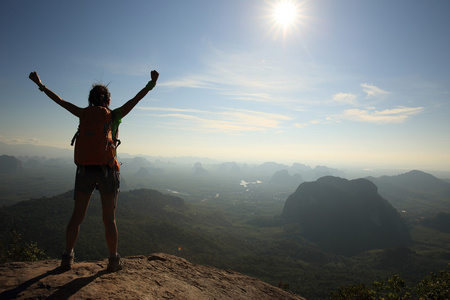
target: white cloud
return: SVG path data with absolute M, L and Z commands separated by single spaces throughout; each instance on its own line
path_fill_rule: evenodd
M 377 87 L 372 84 L 364 83 L 362 83 L 361 86 L 362 87 L 364 92 L 367 93 L 367 97 L 378 97 L 389 94 L 389 92 L 381 89 Z
M 409 107 L 398 107 L 393 109 L 388 109 L 380 111 L 375 111 L 368 109 L 349 109 L 344 111 L 343 118 L 360 122 L 366 122 L 383 124 L 390 123 L 402 123 L 406 121 L 411 118 L 411 116 L 418 114 L 423 111 L 423 107 L 407 108 Z
M 357 105 L 356 96 L 356 95 L 349 93 L 344 93 L 340 92 L 342 93 L 338 93 L 333 96 L 333 100 L 341 103 L 353 105 Z

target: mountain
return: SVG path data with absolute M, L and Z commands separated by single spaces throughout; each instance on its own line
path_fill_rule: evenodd
M 192 170 L 192 174 L 195 176 L 208 176 L 209 174 L 209 172 L 207 170 L 203 168 L 202 164 L 200 162 L 196 162 Z
M 139 169 L 134 175 L 139 177 L 141 178 L 145 177 L 149 177 L 151 176 L 149 171 L 148 169 L 144 167 L 140 167 Z
M 4 155 L 0 155 L 0 173 L 16 173 L 22 170 L 22 163 L 18 159 L 13 156 Z
M 128 170 L 128 172 L 139 172 L 141 168 L 149 169 L 150 168 L 154 166 L 153 163 L 152 163 L 145 158 L 143 157 L 132 157 L 134 158 L 130 158 L 120 159 L 121 163 L 122 163 L 121 168 L 122 169 Z
M 437 178 L 430 174 L 418 170 L 414 170 L 409 172 L 395 176 L 367 177 L 367 179 L 374 183 L 378 187 L 380 195 L 389 200 L 398 210 L 402 210 L 415 217 L 428 217 L 433 214 L 443 211 L 450 212 L 448 208 L 450 204 L 450 183 Z
M 304 298 L 270 285 L 252 277 L 246 276 L 234 271 L 218 269 L 211 267 L 191 263 L 179 257 L 162 253 L 143 255 L 124 258 L 124 269 L 114 273 L 109 273 L 105 271 L 107 260 L 84 262 L 76 262 L 71 271 L 63 272 L 58 268 L 59 260 L 53 260 L 4 264 L 0 266 L 0 299 L 6 299 L 117 299 L 184 299 L 188 300 L 217 299 L 234 299 L 300 300 Z
M 275 172 L 273 176 L 270 178 L 269 182 L 271 183 L 288 185 L 293 184 L 296 186 L 302 182 L 303 182 L 302 176 L 301 175 L 297 173 L 293 175 L 289 175 L 288 170 L 281 170 L 276 172 Z
M 321 177 L 326 176 L 334 176 L 345 177 L 345 173 L 339 170 L 331 168 L 324 166 L 317 166 L 313 168 L 299 163 L 294 163 L 291 168 L 287 165 L 274 162 L 266 162 L 259 165 L 255 166 L 253 171 L 261 176 L 267 175 L 270 177 L 277 173 L 281 171 L 286 170 L 291 174 L 299 174 L 303 180 L 311 181 L 312 180 L 316 180 Z
M 392 185 L 405 190 L 409 190 L 417 192 L 429 192 L 446 191 L 450 191 L 450 183 L 444 181 L 439 179 L 432 175 L 418 170 L 413 170 L 406 173 L 394 176 L 382 176 L 378 178 L 368 177 L 368 179 L 381 186 L 386 185 Z
M 282 217 L 289 221 L 299 225 L 303 236 L 327 250 L 337 253 L 349 255 L 372 249 L 394 247 L 410 242 L 410 237 L 407 227 L 399 214 L 388 201 L 382 198 L 378 193 L 375 184 L 365 179 L 347 180 L 339 177 L 325 176 L 314 182 L 303 182 L 293 194 L 289 196 L 283 208 Z
M 276 163 L 277 162 L 265 162 L 255 167 L 255 171 L 260 174 L 273 174 L 273 173 L 284 169 L 288 169 L 289 167 L 288 165 Z
M 226 173 L 230 174 L 239 175 L 243 173 L 243 171 L 242 169 L 248 167 L 247 165 L 244 165 L 243 168 L 241 166 L 241 165 L 235 162 L 223 162 L 225 163 L 221 163 L 215 166 L 214 169 L 222 173 Z

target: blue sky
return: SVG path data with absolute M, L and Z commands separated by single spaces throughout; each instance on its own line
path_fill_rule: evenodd
M 450 35 L 450 2 L 409 0 L 389 1 L 333 0 L 291 1 L 294 20 L 284 25 L 273 16 L 282 1 L 247 0 L 209 1 L 7 1 L 0 1 L 0 102 L 0 141 L 8 143 L 29 143 L 68 148 L 78 120 L 41 93 L 28 78 L 30 71 L 37 71 L 45 85 L 66 100 L 85 107 L 92 82 L 108 83 L 112 95 L 111 108 L 119 107 L 145 86 L 153 69 L 160 71 L 159 85 L 123 120 L 120 131 L 122 143 L 118 152 L 156 156 L 200 156 L 226 161 L 249 162 L 274 161 L 284 163 L 298 162 L 313 165 L 395 168 L 448 171 L 450 167 Z

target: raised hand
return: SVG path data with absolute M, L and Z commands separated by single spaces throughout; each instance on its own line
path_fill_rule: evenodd
M 151 71 L 151 80 L 155 82 L 158 80 L 159 74 L 156 70 L 152 70 L 154 71 Z
M 29 76 L 29 80 L 30 79 L 39 86 L 43 85 L 42 84 L 40 79 L 37 73 L 38 72 L 31 72 Z

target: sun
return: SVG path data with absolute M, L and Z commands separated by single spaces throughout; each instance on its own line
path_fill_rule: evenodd
M 265 0 L 268 5 L 266 9 L 267 13 L 266 18 L 268 18 L 268 23 L 270 27 L 269 34 L 273 35 L 273 38 L 276 39 L 281 36 L 286 39 L 288 35 L 301 33 L 301 29 L 305 24 L 307 18 L 306 13 L 306 4 L 307 0 Z
M 292 25 L 296 20 L 297 14 L 297 9 L 295 5 L 292 1 L 285 1 L 277 4 L 274 8 L 273 18 L 276 23 L 283 27 L 287 27 Z

